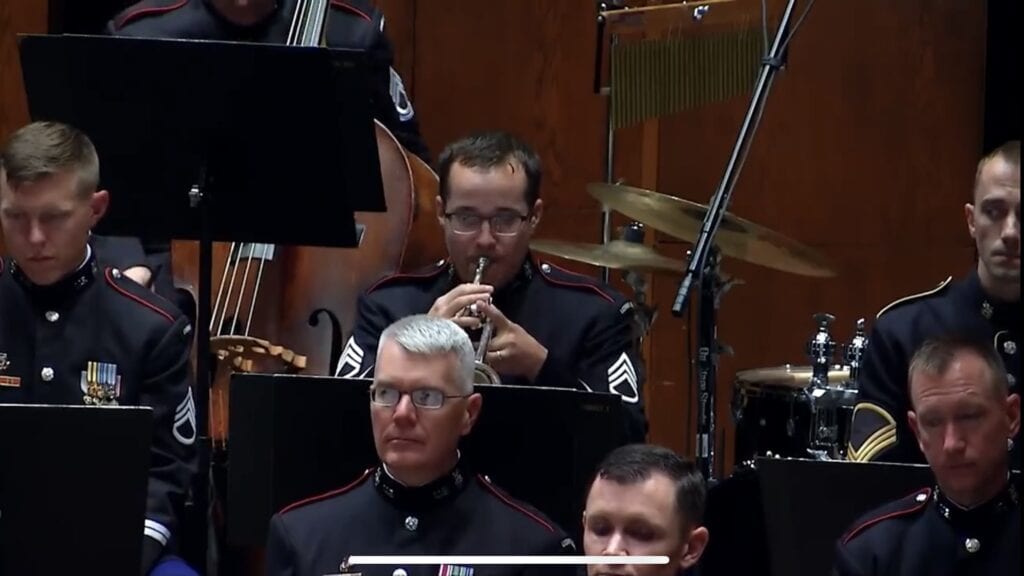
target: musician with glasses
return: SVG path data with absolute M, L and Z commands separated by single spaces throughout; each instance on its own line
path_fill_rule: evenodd
M 593 278 L 568 272 L 533 258 L 528 245 L 543 215 L 543 201 L 539 198 L 542 172 L 539 157 L 527 144 L 504 132 L 488 132 L 467 137 L 445 147 L 437 163 L 440 186 L 435 213 L 443 230 L 449 257 L 424 271 L 383 278 L 359 298 L 356 323 L 335 373 L 346 378 L 372 376 L 375 350 L 382 330 L 395 320 L 411 314 L 424 313 L 451 319 L 474 335 L 478 334 L 483 320 L 490 321 L 493 330 L 483 361 L 498 373 L 503 384 L 562 387 L 615 393 L 621 397 L 627 412 L 626 433 L 630 440 L 644 441 L 647 428 L 642 399 L 644 374 L 636 343 L 633 302 Z M 481 257 L 488 259 L 478 283 L 474 281 Z M 474 304 L 479 314 L 467 313 Z
M 565 532 L 540 512 L 506 494 L 483 477 L 473 474 L 460 460 L 458 440 L 471 431 L 481 410 L 482 396 L 473 390 L 474 352 L 468 335 L 452 321 L 428 315 L 414 315 L 401 319 L 384 330 L 377 347 L 375 378 L 370 390 L 370 409 L 374 442 L 381 464 L 348 486 L 290 506 L 272 518 L 268 535 L 266 575 L 308 576 L 352 572 L 368 576 L 401 574 L 420 576 L 443 574 L 471 576 L 476 567 L 464 565 L 349 566 L 346 559 L 352 555 L 510 555 L 574 553 L 576 548 Z M 543 569 L 527 566 L 487 566 L 487 574 L 514 575 L 538 573 L 575 574 L 575 568 Z

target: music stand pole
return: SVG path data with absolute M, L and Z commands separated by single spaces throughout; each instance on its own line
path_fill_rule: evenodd
M 192 561 L 205 564 L 211 451 L 208 407 L 211 377 L 210 332 L 213 241 L 230 241 L 344 248 L 357 247 L 354 211 L 382 212 L 386 210 L 373 125 L 369 81 L 373 64 L 365 51 L 296 47 L 264 44 L 95 36 L 19 35 L 19 46 L 24 80 L 32 117 L 67 122 L 91 136 L 104 168 L 102 186 L 117 193 L 98 231 L 110 235 L 198 240 L 200 249 L 195 384 L 198 474 L 192 487 L 198 526 L 177 535 L 196 542 Z M 203 86 L 203 99 L 194 98 L 194 86 Z M 336 193 L 321 193 L 328 182 Z M 286 192 L 289 201 L 276 201 Z
M 747 112 L 741 125 L 737 139 L 722 179 L 705 216 L 700 234 L 690 254 L 688 266 L 677 292 L 672 308 L 673 315 L 680 318 L 688 303 L 690 291 L 695 281 L 699 280 L 703 283 L 715 236 L 725 212 L 740 172 L 740 162 L 751 142 L 776 71 L 782 66 L 781 54 L 785 32 L 788 28 L 796 0 L 788 0 L 768 55 L 763 61 Z M 703 438 L 698 433 L 698 460 L 706 479 L 713 479 L 712 459 L 714 435 Z M 698 430 L 707 433 L 713 432 L 714 393 L 707 396 L 709 406 L 699 411 Z M 698 343 L 699 350 L 707 350 L 710 358 L 717 344 L 713 341 L 705 340 Z M 715 382 L 701 382 L 701 388 L 715 389 Z M 715 331 L 701 329 L 700 336 L 704 338 Z M 709 370 L 710 374 L 714 375 L 714 370 Z

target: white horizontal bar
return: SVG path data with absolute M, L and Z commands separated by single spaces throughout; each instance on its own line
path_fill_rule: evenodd
M 347 560 L 347 566 L 374 565 L 436 565 L 441 564 L 464 565 L 667 565 L 669 560 L 667 556 L 589 556 L 567 555 L 399 555 L 358 556 L 352 555 Z

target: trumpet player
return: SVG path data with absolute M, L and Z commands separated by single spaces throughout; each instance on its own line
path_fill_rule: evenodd
M 438 160 L 439 194 L 436 200 L 436 217 L 444 233 L 448 257 L 425 271 L 383 278 L 359 298 L 356 324 L 337 368 L 338 376 L 365 377 L 372 375 L 378 338 L 383 330 L 397 319 L 420 312 L 452 320 L 474 335 L 487 323 L 491 332 L 482 359 L 506 384 L 583 389 L 616 393 L 624 402 L 628 438 L 643 442 L 647 428 L 642 399 L 644 370 L 636 351 L 632 326 L 634 310 L 630 301 L 598 280 L 569 272 L 533 258 L 528 244 L 541 220 L 544 207 L 540 194 L 542 172 L 538 155 L 525 143 L 502 131 L 472 135 L 446 146 Z M 481 257 L 487 265 L 480 271 Z

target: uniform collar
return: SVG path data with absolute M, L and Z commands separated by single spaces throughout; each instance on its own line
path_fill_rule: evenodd
M 398 508 L 405 510 L 420 509 L 451 500 L 463 491 L 467 483 L 467 474 L 460 462 L 449 472 L 437 479 L 423 486 L 411 487 L 404 485 L 388 473 L 383 464 L 376 469 L 373 479 L 375 488 L 385 498 L 395 503 Z
M 1010 511 L 1017 509 L 1019 505 L 1019 498 L 1016 488 L 1008 481 L 1003 490 L 987 502 L 966 510 L 949 499 L 937 486 L 933 493 L 933 499 L 940 515 L 956 528 L 967 529 L 982 528 L 1000 516 Z
M 1007 325 L 1014 324 L 1018 321 L 1021 310 L 1020 301 L 1012 302 L 1001 301 L 991 297 L 986 293 L 981 283 L 976 268 L 967 277 L 964 283 L 963 292 L 968 301 L 969 306 L 985 319 L 997 325 Z
M 275 8 L 262 20 L 248 26 L 240 26 L 230 21 L 219 13 L 210 0 L 199 0 L 203 7 L 209 16 L 227 35 L 231 39 L 254 41 L 264 41 L 274 36 L 272 32 L 278 32 L 283 29 L 285 35 L 294 10 L 295 0 L 277 0 Z M 287 38 L 280 38 L 279 42 L 284 43 Z
M 10 268 L 13 279 L 28 293 L 32 300 L 39 303 L 54 304 L 61 303 L 82 292 L 94 282 L 97 272 L 97 265 L 94 252 L 87 243 L 87 254 L 81 265 L 73 272 L 53 284 L 42 286 L 34 284 L 21 270 L 15 261 L 10 261 Z

